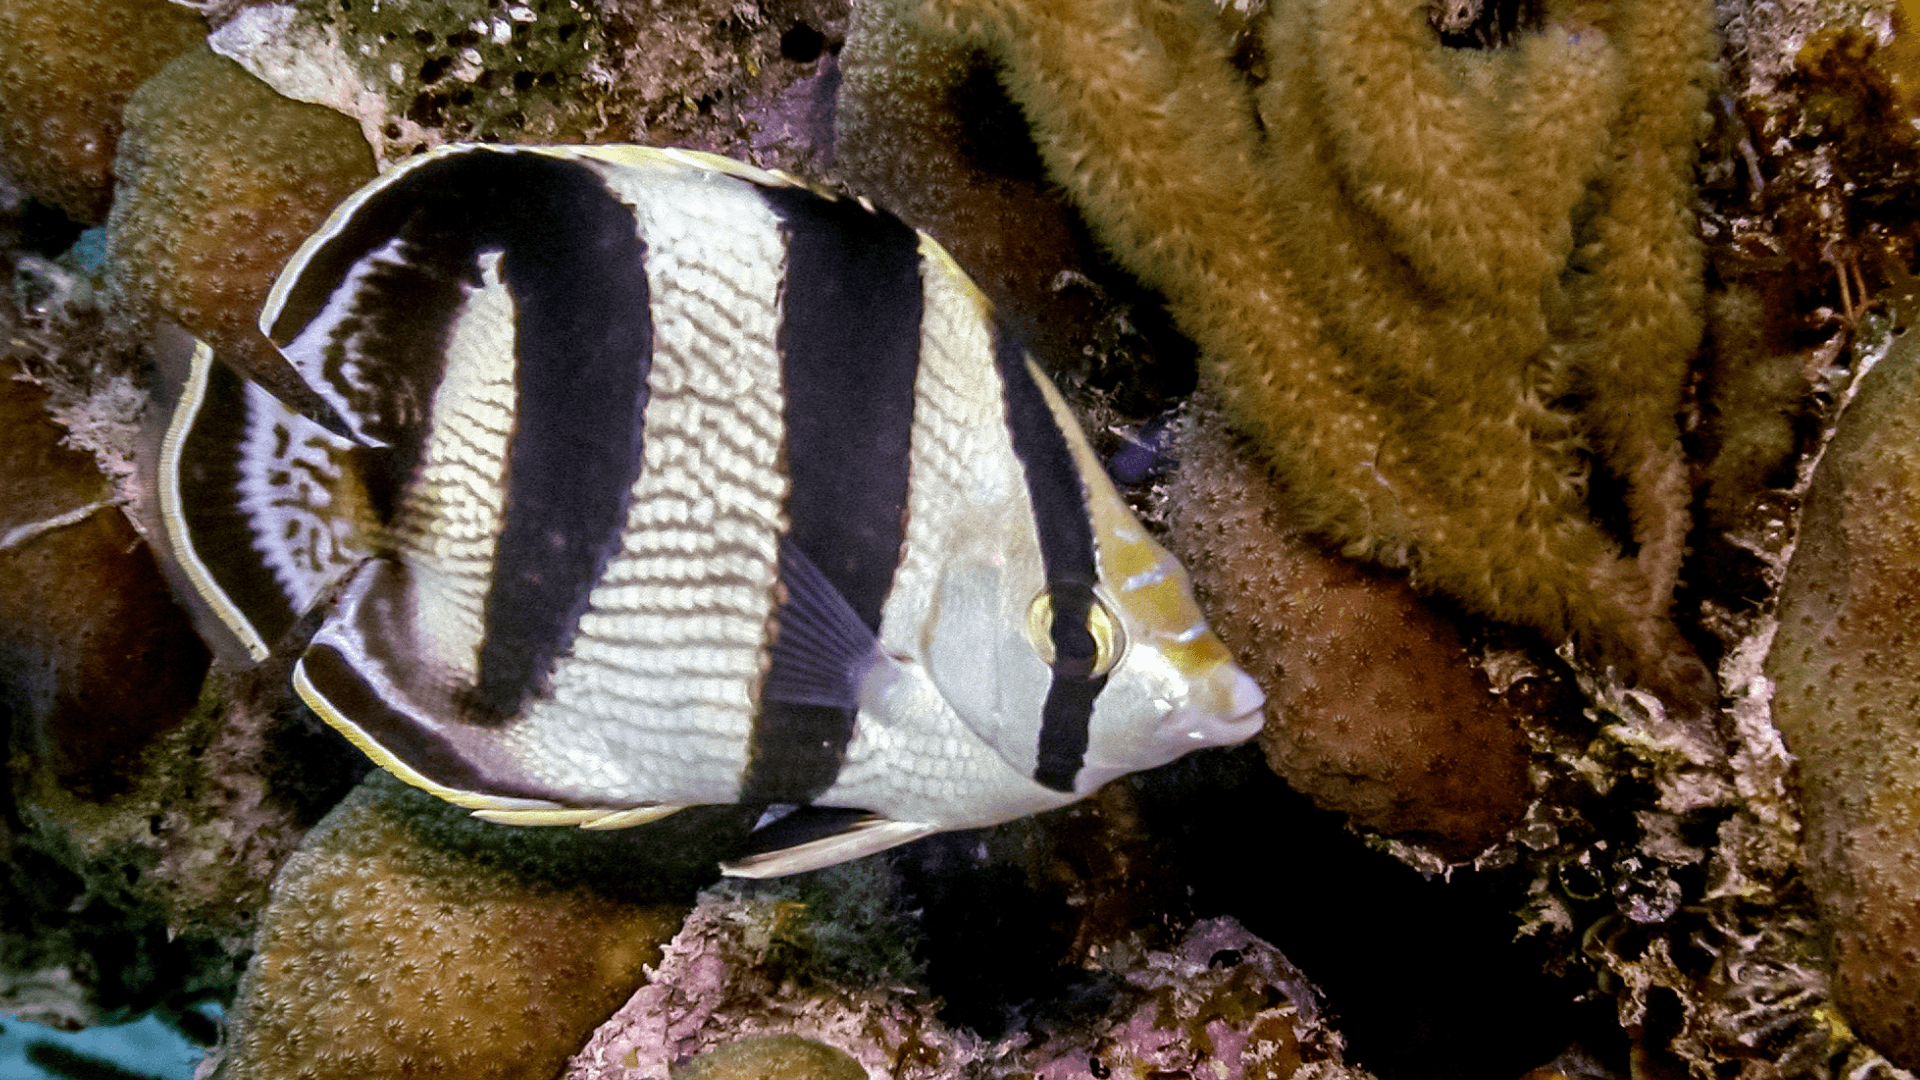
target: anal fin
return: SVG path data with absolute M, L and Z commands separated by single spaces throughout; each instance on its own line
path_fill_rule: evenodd
M 508 808 L 478 808 L 471 811 L 473 817 L 495 823 L 520 826 L 572 826 L 592 830 L 610 830 L 634 827 L 663 818 L 686 808 L 681 805 L 663 805 L 613 809 L 602 807 L 578 808 L 552 804 L 546 807 Z
M 644 806 L 602 813 L 601 817 L 580 822 L 579 828 L 591 830 L 611 830 L 628 828 L 646 824 L 659 820 L 687 808 L 683 805 L 669 805 Z

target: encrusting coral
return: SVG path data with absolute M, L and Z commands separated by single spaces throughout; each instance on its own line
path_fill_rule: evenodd
M 1685 370 L 1701 334 L 1701 254 L 1693 232 L 1691 170 L 1710 71 L 1711 17 L 1701 0 L 1545 4 L 1544 25 L 1506 49 L 1445 49 L 1420 0 L 1284 0 L 1269 7 L 1258 27 L 1265 81 L 1242 74 L 1217 4 L 1128 0 L 1050 6 L 1007 0 L 928 0 L 918 17 L 995 53 L 1051 171 L 1119 259 L 1165 295 L 1235 424 L 1254 436 L 1303 522 L 1351 555 L 1411 568 L 1418 585 L 1451 593 L 1475 610 L 1580 641 L 1592 656 L 1691 705 L 1707 696 L 1707 674 L 1668 616 L 1688 521 L 1676 422 Z M 1596 522 L 1597 473 L 1623 488 L 1620 537 Z

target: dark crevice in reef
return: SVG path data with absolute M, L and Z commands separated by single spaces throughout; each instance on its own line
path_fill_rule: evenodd
M 1429 21 L 1445 46 L 1466 49 L 1492 49 L 1512 46 L 1519 35 L 1539 29 L 1544 23 L 1544 4 L 1539 0 L 1430 0 Z
M 1512 913 L 1526 900 L 1527 872 L 1518 868 L 1489 871 L 1457 870 L 1446 880 L 1425 876 L 1384 853 L 1364 849 L 1338 814 L 1321 811 L 1266 769 L 1256 748 L 1237 751 L 1244 768 L 1237 784 L 1182 782 L 1183 761 L 1151 775 L 1172 796 L 1161 805 L 1170 848 L 1180 854 L 1198 915 L 1230 914 L 1288 956 L 1319 988 L 1347 1042 L 1348 1060 L 1383 1080 L 1443 1080 L 1522 1075 L 1577 1042 L 1600 1054 L 1618 1037 L 1610 1003 L 1574 1004 L 1578 984 L 1542 973 L 1546 950 L 1515 940 Z M 1261 820 L 1259 833 L 1221 823 Z

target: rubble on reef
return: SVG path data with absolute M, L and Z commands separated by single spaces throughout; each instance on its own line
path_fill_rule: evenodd
M 570 1080 L 633 1080 L 664 1075 L 684 1060 L 687 1076 L 709 1076 L 707 1062 L 748 1040 L 799 1037 L 836 1049 L 872 1077 L 914 1078 L 980 1074 L 1067 1078 L 1188 1073 L 1204 1068 L 1221 1078 L 1365 1077 L 1343 1062 L 1341 1038 L 1328 1025 L 1309 982 L 1274 949 L 1228 918 L 1201 921 L 1169 949 L 1117 948 L 1102 957 L 1096 969 L 1105 979 L 1105 1010 L 1072 1020 L 1059 1019 L 1023 1039 L 991 1040 L 942 1020 L 939 1001 L 904 983 L 843 973 L 833 982 L 811 977 L 813 911 L 802 888 L 724 888 L 705 894 L 643 989 L 597 1033 L 564 1074 Z M 780 1077 L 829 1076 L 822 1065 L 798 1063 Z M 840 880 L 883 872 L 874 867 L 822 873 Z
M 569 1080 L 998 1076 L 1434 1080 L 1473 1077 L 1903 1077 L 1920 1068 L 1913 939 L 1914 763 L 1911 387 L 1920 299 L 1920 11 L 1909 0 L 1103 1 L 1077 22 L 1038 0 L 114 0 L 9 0 L 0 19 L 0 651 L 9 782 L 0 815 L 0 1014 L 70 1026 L 229 1002 L 227 1038 L 203 1070 L 220 1077 L 564 1076 Z M 640 142 L 711 150 L 872 198 L 944 242 L 1059 383 L 1129 500 L 1190 567 L 1211 620 L 1269 694 L 1260 744 L 1194 755 L 1053 813 L 768 883 L 714 882 L 755 813 L 715 806 L 612 835 L 492 826 L 375 771 L 288 692 L 288 657 L 251 667 L 208 652 L 170 589 L 149 482 L 186 328 L 276 386 L 292 378 L 252 323 L 284 257 L 366 178 L 431 147 L 458 140 Z M 1418 99 L 1426 136 L 1380 127 Z

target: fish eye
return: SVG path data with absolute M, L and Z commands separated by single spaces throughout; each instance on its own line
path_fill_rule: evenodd
M 1038 656 L 1051 667 L 1056 667 L 1056 639 L 1060 634 L 1077 636 L 1075 629 L 1082 631 L 1091 643 L 1091 665 L 1082 673 L 1091 678 L 1105 675 L 1117 664 L 1125 646 L 1125 636 L 1120 619 L 1105 599 L 1084 585 L 1059 586 L 1062 595 L 1073 598 L 1070 607 L 1084 609 L 1085 615 L 1080 627 L 1055 627 L 1055 586 L 1044 589 L 1035 598 L 1029 608 L 1026 627 L 1029 641 Z M 1086 666 L 1083 659 L 1076 667 Z M 1081 650 L 1070 648 L 1070 653 Z

